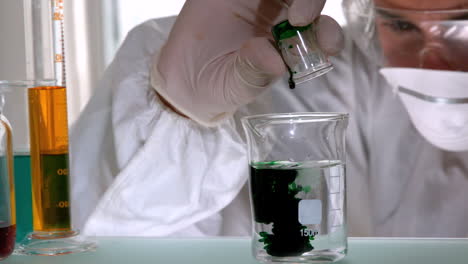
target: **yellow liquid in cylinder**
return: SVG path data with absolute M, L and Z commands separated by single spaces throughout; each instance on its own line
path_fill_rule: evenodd
M 68 168 L 69 168 L 68 153 L 68 129 L 66 87 L 55 86 L 51 87 L 37 87 L 28 89 L 30 128 L 31 154 L 32 190 L 33 222 L 33 231 L 48 232 L 64 231 L 66 232 L 71 230 L 69 203 Z

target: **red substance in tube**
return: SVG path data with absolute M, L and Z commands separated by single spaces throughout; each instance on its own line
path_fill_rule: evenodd
M 14 250 L 16 234 L 16 225 L 13 225 L 5 227 L 0 227 L 0 260 L 5 258 L 12 254 L 13 250 Z

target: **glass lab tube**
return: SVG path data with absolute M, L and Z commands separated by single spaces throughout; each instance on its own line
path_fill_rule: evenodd
M 2 111 L 4 99 L 2 90 L 0 93 L 0 260 L 7 258 L 13 252 L 15 244 L 16 230 L 15 194 L 14 189 L 13 163 L 12 144 L 12 132 L 8 121 Z
M 65 87 L 55 86 L 37 86 L 39 87 L 30 88 L 28 93 L 30 117 L 31 151 L 32 177 L 33 211 L 33 217 L 35 236 L 47 236 L 52 233 L 59 236 L 69 236 L 73 234 L 71 227 L 69 204 L 68 173 L 68 130 L 66 92 Z
M 4 93 L 5 103 L 3 107 L 3 114 L 8 117 L 13 133 L 13 142 L 14 172 L 16 211 L 16 242 L 19 243 L 33 230 L 32 223 L 32 206 L 31 183 L 30 149 L 29 138 L 29 124 L 28 113 L 27 92 L 32 83 L 28 81 L 6 81 L 0 81 L 0 91 L 8 91 Z
M 64 0 L 26 0 L 29 5 L 25 6 L 31 14 L 24 17 L 31 17 L 30 21 L 32 30 L 30 35 L 33 45 L 30 49 L 31 55 L 27 57 L 32 68 L 30 71 L 34 80 L 34 85 L 28 89 L 29 120 L 31 152 L 33 215 L 33 235 L 40 238 L 55 237 L 66 237 L 74 235 L 71 226 L 70 220 L 68 178 L 68 131 L 64 50 Z
M 275 25 L 272 29 L 272 34 L 290 75 L 289 86 L 293 89 L 297 83 L 298 84 L 305 82 L 322 75 L 333 69 L 333 67 L 329 60 L 327 55 L 322 51 L 317 43 L 316 33 L 317 22 L 303 27 L 298 27 L 292 26 L 287 20 Z
M 28 80 L 34 80 L 42 85 L 46 83 L 52 86 L 65 86 L 65 49 L 64 14 L 65 0 L 23 0 L 25 24 L 26 56 L 27 76 Z
M 19 246 L 17 253 L 32 255 L 60 255 L 85 251 L 94 248 L 95 244 L 78 237 L 78 231 L 72 229 L 70 213 L 69 184 L 69 159 L 66 81 L 65 77 L 64 0 L 24 0 L 26 32 L 26 40 L 32 44 L 26 47 L 28 77 L 35 82 L 28 90 L 29 124 L 30 132 L 33 222 L 33 231 Z

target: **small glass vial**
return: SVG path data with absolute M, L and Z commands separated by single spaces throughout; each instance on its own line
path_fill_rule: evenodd
M 0 260 L 5 259 L 13 253 L 15 247 L 16 231 L 15 199 L 13 171 L 12 132 L 9 122 L 3 114 L 4 99 L 2 86 L 0 81 Z
M 331 63 L 329 62 L 328 57 L 320 48 L 317 43 L 316 36 L 316 26 L 314 23 L 303 27 L 294 27 L 287 20 L 275 25 L 272 29 L 272 33 L 278 48 L 287 67 L 291 76 L 290 81 L 290 87 L 294 88 L 295 84 L 299 84 L 317 77 L 330 71 L 333 67 Z

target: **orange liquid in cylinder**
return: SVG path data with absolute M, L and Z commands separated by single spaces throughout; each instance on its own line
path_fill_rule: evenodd
M 59 86 L 54 86 L 50 87 L 37 87 L 28 89 L 30 129 L 31 153 L 33 223 L 34 231 L 52 232 L 59 231 L 71 231 L 71 227 L 69 203 L 68 168 L 69 168 L 68 153 L 68 129 L 66 88 Z

